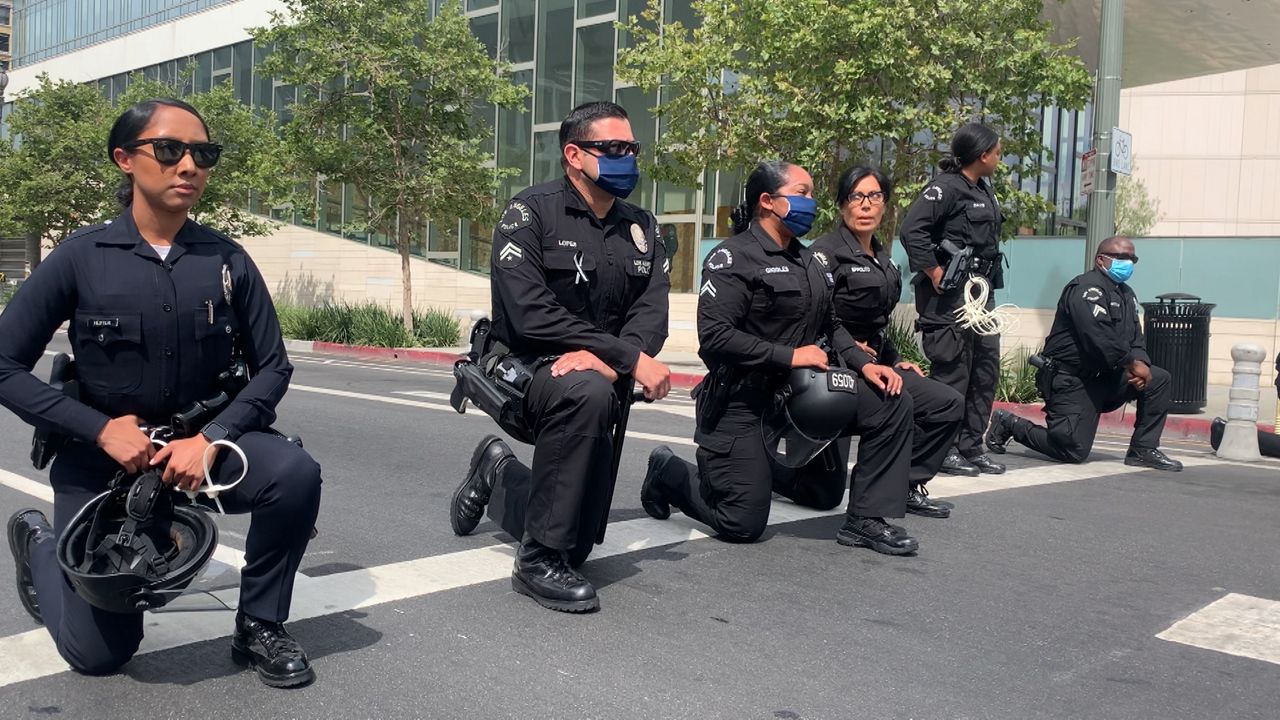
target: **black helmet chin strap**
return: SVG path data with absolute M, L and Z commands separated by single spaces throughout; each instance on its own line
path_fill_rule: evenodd
M 97 509 L 86 540 L 86 550 L 80 571 L 89 571 L 101 562 L 118 571 L 135 573 L 140 575 L 161 576 L 168 572 L 168 561 L 156 546 L 153 538 L 147 533 L 141 532 L 157 525 L 156 509 L 163 500 L 164 488 L 159 470 L 149 470 L 141 475 L 125 490 L 119 486 L 113 488 L 111 496 L 105 499 Z M 101 532 L 118 492 L 127 493 L 123 499 L 126 516 L 118 532 L 106 535 L 95 547 L 94 540 Z

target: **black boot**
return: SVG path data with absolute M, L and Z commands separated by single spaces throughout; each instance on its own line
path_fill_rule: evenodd
M 895 555 L 904 555 L 914 553 L 918 550 L 919 545 L 917 540 L 909 535 L 904 528 L 886 523 L 883 518 L 849 515 L 837 534 L 837 542 L 845 546 L 868 547 L 882 554 Z
M 599 609 L 599 601 L 593 586 L 580 574 L 570 567 L 565 551 L 548 548 L 531 539 L 526 539 L 518 549 L 512 576 L 512 586 L 515 591 L 531 598 L 543 607 L 561 612 L 582 613 Z
M 646 475 L 641 488 L 641 504 L 646 513 L 656 519 L 663 520 L 668 519 L 671 513 L 671 507 L 662 490 L 662 477 L 668 463 L 674 456 L 671 450 L 666 445 L 661 445 L 652 450 L 649 457 Z
M 906 512 L 914 514 L 934 518 L 948 518 L 952 512 L 949 504 L 940 503 L 929 498 L 927 489 L 923 484 L 911 488 L 907 497 Z
M 1183 469 L 1182 463 L 1170 458 L 1158 449 L 1150 448 L 1131 448 L 1128 451 L 1124 460 L 1124 464 L 1129 466 L 1146 467 L 1164 471 L 1179 472 Z
M 958 453 L 953 451 L 947 455 L 942 464 L 939 471 L 946 474 L 970 477 L 977 477 L 980 473 L 979 469 Z
M 455 491 L 451 499 L 450 516 L 452 528 L 455 534 L 461 536 L 471 534 L 483 516 L 493 490 L 497 470 L 499 465 L 508 458 L 514 457 L 514 453 L 506 443 L 497 436 L 485 436 L 476 448 L 473 454 L 468 475 Z
M 994 461 L 985 455 L 978 455 L 973 457 L 967 458 L 967 462 L 978 469 L 982 474 L 1002 474 L 1006 472 L 1006 465 Z
M 37 623 L 43 624 L 42 617 L 33 583 L 30 565 L 30 543 L 35 542 L 55 542 L 55 535 L 44 514 L 34 509 L 24 509 L 15 513 L 8 521 L 7 532 L 9 546 L 15 565 L 17 591 L 22 605 Z
M 1007 410 L 996 410 L 994 414 L 986 435 L 985 444 L 990 451 L 997 454 L 1005 454 L 1008 442 L 1012 439 L 1014 424 L 1017 418 Z
M 232 657 L 237 664 L 255 669 L 263 683 L 271 687 L 284 688 L 296 687 L 310 683 L 315 679 L 315 674 L 303 649 L 284 627 L 282 623 L 269 622 L 238 612 L 236 617 L 235 630 L 232 640 Z

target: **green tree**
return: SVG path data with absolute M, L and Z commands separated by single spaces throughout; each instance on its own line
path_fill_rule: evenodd
M 272 27 L 252 30 L 256 42 L 274 47 L 261 70 L 301 90 L 284 135 L 306 167 L 331 182 L 350 183 L 370 202 L 365 226 L 396 238 L 402 266 L 402 316 L 407 330 L 413 330 L 413 313 L 410 253 L 429 219 L 491 218 L 494 213 L 493 195 L 499 179 L 509 173 L 486 167 L 491 157 L 481 145 L 488 132 L 473 110 L 486 102 L 514 108 L 527 92 L 506 80 L 507 64 L 490 59 L 484 46 L 473 36 L 458 0 L 450 0 L 435 14 L 430 0 L 285 0 L 286 12 L 273 15 Z
M 1000 171 L 996 182 L 1010 233 L 1051 209 L 1046 201 L 1018 188 L 1017 177 L 1037 177 L 1043 144 L 1037 116 L 1044 105 L 1081 108 L 1090 95 L 1091 81 L 1081 61 L 1069 54 L 1070 46 L 1051 43 L 1040 0 L 842 0 L 692 0 L 701 25 L 692 31 L 677 22 L 658 27 L 661 3 L 653 0 L 643 14 L 618 25 L 634 39 L 631 48 L 620 52 L 618 76 L 649 91 L 661 90 L 657 113 L 667 126 L 651 170 L 661 179 L 693 184 L 702 168 L 741 170 L 766 157 L 781 157 L 805 166 L 815 177 L 825 219 L 832 218 L 831 189 L 843 168 L 872 156 L 899 188 L 899 208 L 910 203 L 933 171 L 954 129 L 976 119 L 1000 131 L 1006 155 L 1021 159 Z M 898 218 L 892 210 L 885 223 L 891 232 Z
M 280 224 L 248 211 L 250 193 L 255 194 L 268 207 L 288 207 L 307 203 L 296 192 L 301 171 L 293 164 L 293 157 L 277 132 L 277 119 L 270 111 L 256 112 L 238 100 L 230 83 L 224 82 L 202 93 L 183 93 L 191 84 L 181 80 L 178 85 L 170 85 L 135 74 L 131 77 L 127 90 L 117 101 L 117 112 L 135 103 L 155 98 L 180 97 L 198 110 L 209 127 L 211 139 L 225 147 L 218 165 L 212 170 L 210 180 L 200 201 L 191 211 L 191 218 L 233 237 L 268 235 Z
M 36 251 L 29 259 L 34 267 L 39 261 L 40 242 L 59 243 L 78 228 L 99 222 L 115 213 L 111 200 L 119 176 L 106 151 L 106 137 L 113 115 L 112 107 L 95 86 L 52 80 L 42 73 L 36 87 L 17 96 L 9 119 L 9 137 L 0 143 L 0 234 L 25 236 Z
M 1156 223 L 1164 217 L 1159 208 L 1159 200 L 1152 197 L 1141 179 L 1135 176 L 1121 176 L 1117 178 L 1115 206 L 1116 234 L 1132 237 L 1141 237 L 1149 234 Z

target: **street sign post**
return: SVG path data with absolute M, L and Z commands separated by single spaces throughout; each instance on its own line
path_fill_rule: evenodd
M 1081 160 L 1081 192 L 1083 196 L 1088 197 L 1094 190 L 1095 177 L 1096 157 L 1097 153 L 1096 149 L 1091 149 L 1083 153 Z

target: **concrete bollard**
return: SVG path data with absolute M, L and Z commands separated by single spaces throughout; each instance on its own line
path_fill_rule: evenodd
M 1259 411 L 1261 364 L 1267 353 L 1261 346 L 1250 343 L 1240 343 L 1232 347 L 1231 354 L 1234 361 L 1232 385 L 1230 389 L 1227 411 L 1227 423 L 1216 454 L 1223 459 L 1251 461 L 1261 459 L 1256 426 Z

